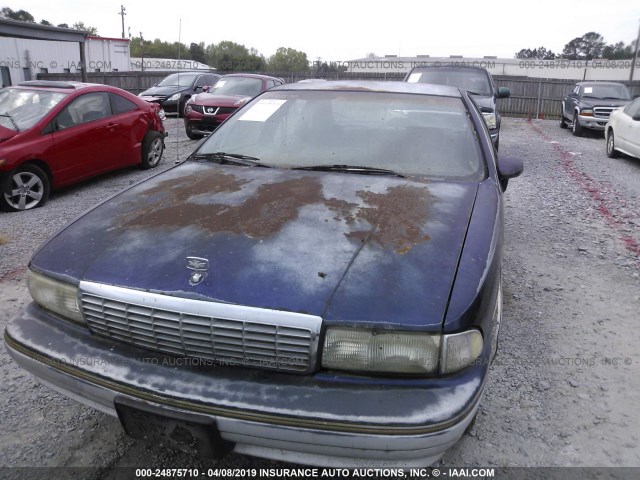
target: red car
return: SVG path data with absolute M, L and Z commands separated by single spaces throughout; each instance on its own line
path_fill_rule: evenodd
M 146 102 L 123 90 L 105 85 L 51 81 L 29 81 L 0 90 L 0 207 L 8 211 L 27 210 L 43 205 L 52 189 L 63 187 L 111 170 L 138 164 L 145 169 L 156 167 L 161 160 L 166 134 L 159 114 L 160 106 Z
M 282 79 L 263 75 L 242 73 L 225 75 L 218 80 L 207 92 L 192 96 L 185 107 L 184 118 L 186 133 L 189 138 L 195 140 L 211 133 L 229 116 L 239 108 L 257 95 L 273 87 L 285 84 Z

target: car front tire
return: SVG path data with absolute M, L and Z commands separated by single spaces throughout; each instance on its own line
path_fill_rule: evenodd
M 192 140 L 198 140 L 203 138 L 203 135 L 199 134 L 193 133 L 191 123 L 187 122 L 185 122 L 185 129 L 187 137 Z
M 615 158 L 619 157 L 619 153 L 615 148 L 615 138 L 614 133 L 612 129 L 609 129 L 606 139 L 607 139 L 606 144 L 606 152 L 608 157 L 611 158 Z
M 154 131 L 148 131 L 142 142 L 141 167 L 143 169 L 149 169 L 157 167 L 161 160 L 164 149 L 163 135 L 158 132 Z
M 28 210 L 42 206 L 47 201 L 50 191 L 50 183 L 48 175 L 38 166 L 31 164 L 26 164 L 19 167 L 3 180 L 0 195 L 0 207 L 6 211 L 15 211 Z
M 579 124 L 578 119 L 578 115 L 576 112 L 573 117 L 572 132 L 574 136 L 582 136 L 584 132 L 584 128 Z

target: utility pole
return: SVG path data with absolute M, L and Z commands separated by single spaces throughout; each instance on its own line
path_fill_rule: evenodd
M 124 40 L 125 36 L 125 31 L 124 16 L 126 15 L 125 11 L 126 11 L 125 7 L 122 5 L 121 4 L 121 9 L 118 15 L 121 15 L 122 19 L 122 37 Z
M 144 71 L 144 40 L 142 32 L 140 32 L 140 36 L 141 54 L 141 70 Z
M 638 52 L 640 48 L 640 26 L 639 24 L 638 35 L 636 41 L 634 54 L 633 61 L 631 67 L 630 76 L 629 81 L 633 81 L 634 72 L 638 58 Z

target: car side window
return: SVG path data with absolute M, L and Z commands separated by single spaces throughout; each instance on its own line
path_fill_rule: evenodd
M 111 115 L 112 112 L 108 93 L 104 92 L 95 92 L 82 95 L 73 100 L 70 104 L 66 106 L 60 114 L 56 118 L 54 122 L 54 126 L 56 130 L 62 130 L 77 125 L 100 119 Z
M 113 114 L 119 114 L 128 112 L 133 111 L 138 109 L 137 105 L 129 100 L 117 94 L 109 93 L 111 107 Z
M 640 98 L 639 98 L 629 104 L 624 110 L 626 114 L 632 117 L 640 113 Z

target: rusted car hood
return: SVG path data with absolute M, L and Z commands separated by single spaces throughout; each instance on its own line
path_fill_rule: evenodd
M 207 163 L 189 162 L 118 195 L 74 223 L 52 239 L 32 258 L 32 268 L 64 275 L 71 281 L 86 280 L 192 298 L 206 299 L 265 308 L 308 313 L 322 316 L 329 323 L 369 323 L 380 326 L 403 324 L 409 328 L 438 328 L 442 322 L 477 190 L 477 183 L 428 182 L 384 176 L 295 171 L 254 167 L 223 166 Z M 189 255 L 209 259 L 208 275 L 200 284 L 190 285 Z
M 220 95 L 205 93 L 201 93 L 193 97 L 193 102 L 199 105 L 208 106 L 234 106 L 239 100 L 251 98 L 252 97 L 241 95 Z

